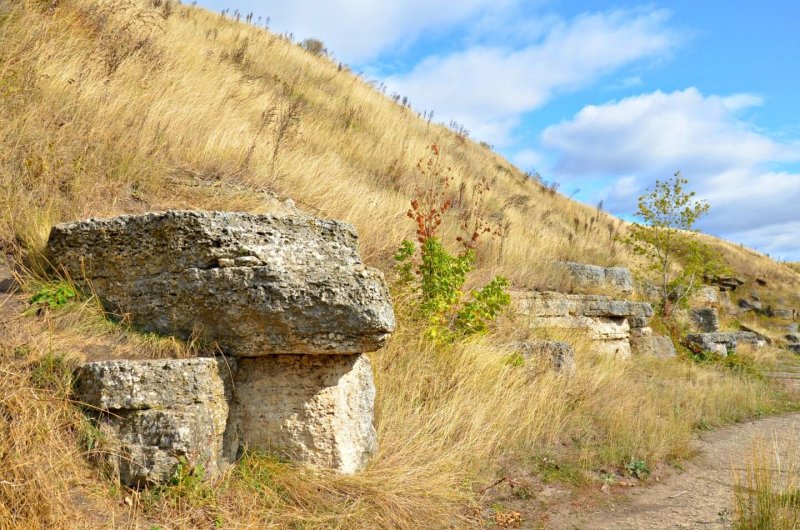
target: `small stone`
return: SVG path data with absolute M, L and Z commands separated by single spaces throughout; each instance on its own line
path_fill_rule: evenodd
M 227 268 L 235 266 L 235 260 L 231 258 L 218 258 L 217 263 L 219 268 Z
M 706 333 L 711 333 L 719 331 L 719 319 L 717 309 L 710 307 L 698 308 L 690 310 L 690 316 L 698 331 Z

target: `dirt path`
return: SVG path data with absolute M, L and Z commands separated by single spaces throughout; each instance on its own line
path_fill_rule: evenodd
M 548 527 L 554 529 L 717 529 L 729 528 L 732 518 L 732 496 L 733 470 L 742 469 L 748 460 L 754 442 L 762 438 L 770 444 L 775 441 L 782 447 L 795 447 L 800 433 L 800 414 L 791 414 L 739 424 L 704 435 L 696 441 L 699 456 L 686 463 L 684 472 L 673 475 L 660 483 L 636 490 L 624 496 L 612 497 L 602 509 L 593 513 L 561 513 L 552 518 Z

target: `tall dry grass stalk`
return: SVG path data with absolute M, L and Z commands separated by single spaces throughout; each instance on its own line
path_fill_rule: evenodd
M 746 460 L 744 470 L 736 469 L 734 473 L 734 488 L 733 492 L 735 513 L 734 526 L 735 530 L 793 530 L 800 527 L 800 454 L 796 440 L 767 440 L 761 437 L 753 445 L 749 456 Z

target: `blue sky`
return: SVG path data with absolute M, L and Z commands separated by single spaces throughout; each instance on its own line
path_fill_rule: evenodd
M 635 210 L 635 199 L 658 178 L 665 179 L 679 169 L 698 193 L 712 204 L 711 214 L 700 224 L 704 231 L 742 243 L 783 259 L 800 260 L 800 30 L 800 1 L 682 0 L 668 2 L 511 0 L 385 0 L 377 3 L 354 0 L 200 0 L 200 4 L 215 10 L 228 8 L 269 18 L 272 30 L 322 39 L 335 57 L 410 99 L 415 110 L 433 110 L 437 121 L 462 123 L 476 140 L 486 141 L 524 170 L 537 169 L 545 179 L 560 182 L 562 191 L 593 205 L 602 200 L 610 212 L 627 217 Z

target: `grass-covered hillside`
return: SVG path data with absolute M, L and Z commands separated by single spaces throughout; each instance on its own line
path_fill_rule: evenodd
M 394 281 L 393 257 L 404 238 L 413 238 L 416 226 L 407 216 L 411 200 L 435 183 L 449 204 L 439 234 L 452 253 L 459 250 L 458 236 L 481 231 L 473 283 L 504 275 L 515 289 L 559 287 L 561 280 L 550 264 L 557 259 L 643 269 L 618 240 L 625 223 L 596 208 L 569 201 L 552 186 L 526 175 L 487 147 L 422 117 L 340 65 L 260 28 L 168 0 L 0 0 L 0 247 L 24 287 L 22 294 L 0 300 L 0 528 L 436 528 L 528 524 L 543 520 L 554 498 L 538 496 L 544 482 L 555 482 L 578 495 L 608 477 L 645 466 L 650 469 L 688 457 L 693 431 L 794 407 L 792 398 L 758 375 L 780 353 L 769 348 L 726 362 L 699 363 L 687 358 L 614 360 L 579 347 L 575 376 L 542 373 L 533 379 L 514 361 L 512 342 L 527 334 L 506 314 L 489 332 L 445 343 L 429 340 L 414 316 L 414 301 L 400 288 L 395 293 L 398 329 L 387 348 L 371 355 L 378 390 L 376 418 L 381 448 L 365 472 L 349 477 L 308 470 L 261 454 L 249 454 L 218 483 L 208 485 L 184 476 L 171 487 L 141 491 L 122 490 L 97 466 L 103 443 L 70 399 L 70 371 L 81 358 L 191 356 L 191 345 L 136 333 L 105 318 L 94 298 L 68 295 L 56 310 L 28 303 L 49 284 L 41 254 L 51 226 L 61 221 L 174 208 L 266 212 L 297 208 L 319 216 L 349 221 L 358 229 L 363 258 Z M 732 269 L 749 277 L 767 277 L 770 289 L 797 302 L 800 272 L 757 253 L 709 238 Z M 425 167 L 433 155 L 438 159 L 434 182 Z

